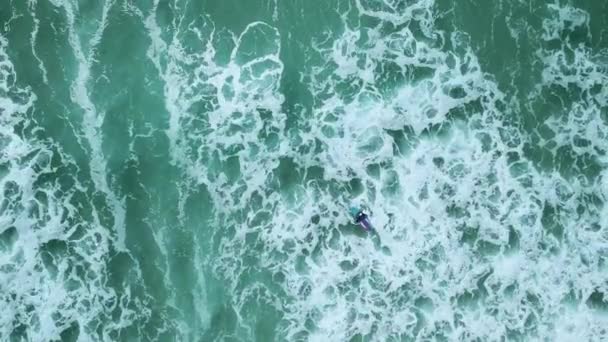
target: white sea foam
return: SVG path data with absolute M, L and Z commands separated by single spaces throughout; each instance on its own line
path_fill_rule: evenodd
M 106 175 L 105 162 L 101 153 L 100 126 L 104 116 L 97 114 L 88 96 L 86 88 L 93 52 L 86 58 L 74 29 L 75 7 L 74 3 L 56 1 L 52 3 L 65 10 L 70 40 L 78 60 L 78 77 L 72 88 L 73 99 L 85 112 L 83 123 L 86 141 L 92 146 L 91 176 L 97 189 L 109 197 L 118 238 L 100 224 L 98 209 L 93 204 L 93 197 L 97 190 L 90 191 L 89 184 L 83 183 L 77 163 L 58 144 L 49 138 L 41 140 L 37 134 L 40 130 L 32 113 L 39 113 L 34 107 L 37 98 L 30 88 L 19 88 L 16 81 L 18 77 L 6 52 L 10 44 L 4 37 L 0 37 L 0 85 L 2 92 L 0 99 L 1 116 L 0 135 L 2 141 L 0 159 L 2 167 L 0 208 L 0 270 L 0 301 L 4 303 L 5 312 L 0 317 L 0 339 L 59 340 L 70 332 L 81 340 L 115 340 L 117 331 L 132 324 L 134 320 L 151 315 L 141 300 L 131 294 L 131 286 L 118 295 L 108 284 L 109 275 L 107 267 L 111 250 L 120 245 L 120 231 L 124 232 L 124 210 L 105 180 Z M 93 37 L 93 47 L 100 41 L 111 2 L 104 9 L 101 23 Z M 140 280 L 139 269 L 135 268 L 128 272 Z M 36 27 L 30 44 L 35 45 Z M 30 10 L 34 10 L 35 2 L 31 2 Z M 44 67 L 40 64 L 44 77 Z
M 569 96 L 561 99 L 562 110 L 551 115 L 545 123 L 551 132 L 551 136 L 545 137 L 545 142 L 555 155 L 559 147 L 566 147 L 573 150 L 578 155 L 593 155 L 604 168 L 607 164 L 606 155 L 608 148 L 608 132 L 605 119 L 602 119 L 602 108 L 606 107 L 608 99 L 605 86 L 608 82 L 607 64 L 597 57 L 608 53 L 608 51 L 594 51 L 584 44 L 569 41 L 574 30 L 583 30 L 590 37 L 589 20 L 589 14 L 582 10 L 569 6 L 560 6 L 555 4 L 548 7 L 558 15 L 553 19 L 546 19 L 543 26 L 544 30 L 543 39 L 547 42 L 565 37 L 555 49 L 548 48 L 542 49 L 537 52 L 544 64 L 542 84 L 538 86 L 539 91 L 558 88 L 572 92 Z
M 48 80 L 46 67 L 45 67 L 43 62 L 38 55 L 36 51 L 36 42 L 39 29 L 40 21 L 35 15 L 37 4 L 37 0 L 29 0 L 29 6 L 30 10 L 33 14 L 34 27 L 31 33 L 30 40 L 32 47 L 32 53 L 34 57 L 38 62 L 38 66 L 41 70 L 44 83 L 48 84 Z
M 284 311 L 279 333 L 288 340 L 345 340 L 362 335 L 376 340 L 443 337 L 451 340 L 554 339 L 577 335 L 599 340 L 606 335 L 604 314 L 587 303 L 593 292 L 603 286 L 599 255 L 606 252 L 605 228 L 596 225 L 606 220 L 604 203 L 579 209 L 592 195 L 606 201 L 605 178 L 597 189 L 584 178 L 539 170 L 523 149 L 528 137 L 505 119 L 516 114 L 507 106 L 508 98 L 480 66 L 463 32 L 446 36 L 434 28 L 432 0 L 403 7 L 392 2 L 356 3 L 358 14 L 378 20 L 378 27 L 366 27 L 343 16 L 343 33 L 337 39 L 317 42 L 312 52 L 322 61 L 305 69 L 301 78 L 315 99 L 312 108 L 284 114 L 283 97 L 278 91 L 283 65 L 279 59 L 280 33 L 268 24 L 255 22 L 235 36 L 215 28 L 209 18 L 201 19 L 193 30 L 186 19 L 170 42 L 161 42 L 157 25 L 147 17 L 153 43 L 149 53 L 165 82 L 165 103 L 170 115 L 168 134 L 173 160 L 193 182 L 207 186 L 215 206 L 219 249 L 213 268 L 217 276 L 228 281 L 241 331 L 251 337 L 254 314 L 245 309 L 252 297 L 275 303 L 269 283 L 243 284 L 252 267 L 244 258 L 282 278 L 278 285 L 288 298 L 275 306 Z M 592 92 L 592 88 L 606 77 L 585 49 L 576 50 L 574 65 L 557 51 L 540 51 L 548 67 L 543 74 L 545 84 L 579 84 L 600 105 L 604 91 Z M 581 154 L 603 147 L 603 128 L 597 109 L 575 104 L 566 123 L 551 118 L 546 124 L 556 130 L 556 142 Z M 343 206 L 353 199 L 368 206 L 379 237 L 358 237 Z M 559 10 L 559 15 L 545 23 L 547 40 L 558 38 L 568 15 L 569 28 L 587 25 L 587 15 L 579 10 Z M 216 38 L 221 34 L 235 42 L 227 62 L 219 62 Z M 279 165 L 287 159 L 293 163 L 294 184 L 281 184 Z M 383 88 L 379 74 L 390 73 L 389 66 L 394 67 L 395 84 Z M 574 132 L 599 139 L 577 148 Z M 226 174 L 230 157 L 238 159 L 238 177 Z M 262 44 L 260 56 L 246 49 L 255 39 Z M 272 145 L 266 138 L 273 133 L 282 142 Z M 187 31 L 196 33 L 198 40 L 185 41 Z M 345 184 L 359 179 L 360 192 Z M 315 167 L 324 172 L 305 180 Z M 588 68 L 594 82 L 583 79 Z M 574 74 L 563 71 L 563 66 L 577 70 Z M 454 51 L 443 48 L 448 39 Z M 288 118 L 296 122 L 286 131 Z M 390 23 L 393 33 L 381 29 Z
M 0 36 L 1 86 L 3 90 L 0 135 L 3 141 L 9 140 L 1 149 L 0 162 L 6 170 L 0 181 L 2 209 L 0 213 L 2 248 L 0 255 L 0 284 L 5 313 L 0 316 L 0 337 L 8 339 L 15 331 L 22 330 L 26 332 L 24 338 L 32 340 L 60 339 L 60 333 L 76 322 L 82 327 L 98 318 L 99 311 L 113 295 L 111 291 L 104 293 L 100 283 L 85 284 L 78 274 L 86 270 L 92 279 L 99 277 L 105 263 L 100 260 L 107 251 L 108 240 L 101 231 L 91 229 L 78 240 L 68 243 L 67 238 L 86 228 L 84 222 L 78 225 L 72 224 L 79 211 L 72 202 L 72 196 L 76 196 L 83 188 L 77 181 L 73 189 L 62 189 L 60 185 L 42 181 L 40 177 L 57 171 L 58 166 L 51 163 L 51 159 L 58 155 L 64 162 L 64 168 L 71 168 L 75 165 L 57 146 L 45 141 L 28 140 L 13 130 L 19 123 L 28 128 L 32 123 L 26 114 L 32 108 L 37 97 L 28 89 L 20 89 L 14 83 L 16 75 L 5 51 L 8 41 Z M 88 249 L 92 243 L 96 249 Z

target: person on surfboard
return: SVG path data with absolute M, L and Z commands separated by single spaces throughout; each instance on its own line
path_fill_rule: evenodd
M 355 221 L 355 223 L 360 225 L 363 229 L 367 231 L 371 231 L 373 228 L 367 214 L 365 214 L 361 208 L 355 207 L 354 206 L 350 208 L 350 212 Z

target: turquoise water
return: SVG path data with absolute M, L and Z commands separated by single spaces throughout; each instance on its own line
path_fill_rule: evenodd
M 0 7 L 0 338 L 4 341 L 522 341 L 600 341 L 608 339 L 608 60 L 608 3 L 604 1 L 401 1 L 397 0 L 259 1 L 5 0 Z M 367 234 L 352 223 L 347 210 L 351 203 L 366 206 L 378 234 Z

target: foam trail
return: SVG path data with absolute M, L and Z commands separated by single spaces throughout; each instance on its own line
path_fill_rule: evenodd
M 124 198 L 119 198 L 110 188 L 107 181 L 106 163 L 102 148 L 103 136 L 100 131 L 104 118 L 104 113 L 98 113 L 88 94 L 87 85 L 89 81 L 91 63 L 94 59 L 95 53 L 95 48 L 100 41 L 107 22 L 107 15 L 114 2 L 109 0 L 104 2 L 101 21 L 97 29 L 89 42 L 89 51 L 85 56 L 80 39 L 75 29 L 75 5 L 68 0 L 60 2 L 56 0 L 51 0 L 55 6 L 64 8 L 68 23 L 68 35 L 70 45 L 78 62 L 78 74 L 71 87 L 71 99 L 82 108 L 84 115 L 82 124 L 84 133 L 91 151 L 91 177 L 97 189 L 104 193 L 111 206 L 114 219 L 113 228 L 117 235 L 116 239 L 117 249 L 125 250 L 125 209 Z
M 32 53 L 34 57 L 38 62 L 38 66 L 42 72 L 43 82 L 46 84 L 48 84 L 47 70 L 46 69 L 43 62 L 39 57 L 36 51 L 36 38 L 38 34 L 39 29 L 40 21 L 36 16 L 36 12 L 37 0 L 29 0 L 28 4 L 29 8 L 32 13 L 34 24 L 31 34 L 30 38 L 30 42 L 32 47 Z

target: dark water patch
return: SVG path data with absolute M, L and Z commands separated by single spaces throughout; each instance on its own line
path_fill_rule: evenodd
M 278 332 L 277 324 L 281 319 L 283 315 L 280 311 L 276 309 L 271 305 L 264 305 L 255 311 L 257 312 L 255 326 L 255 334 L 256 340 L 260 341 L 265 340 L 276 340 L 276 336 Z
M 419 137 L 414 131 L 412 127 L 406 126 L 400 130 L 384 130 L 393 140 L 393 154 L 397 156 L 405 156 L 408 152 L 412 150 L 415 145 L 419 142 Z
M 359 178 L 353 178 L 348 182 L 349 193 L 351 197 L 356 197 L 362 193 L 363 193 L 364 189 L 364 187 L 361 179 Z
M 608 296 L 605 290 L 601 288 L 596 288 L 587 299 L 585 303 L 588 307 L 604 312 L 608 312 Z
M 7 38 L 11 47 L 7 52 L 11 61 L 18 61 L 13 64 L 17 75 L 22 79 L 9 79 L 9 85 L 16 81 L 18 86 L 22 88 L 26 87 L 31 84 L 38 85 L 42 84 L 42 76 L 37 68 L 30 67 L 38 64 L 33 55 L 31 46 L 29 40 L 21 39 L 22 32 L 29 32 L 34 25 L 33 19 L 29 13 L 27 2 L 11 2 L 4 4 L 1 18 L 6 15 L 10 16 L 0 21 L 5 24 L 0 30 L 2 36 Z
M 144 201 L 145 197 L 136 196 L 135 192 L 133 195 L 126 199 L 126 215 L 125 219 L 126 229 L 126 244 L 133 256 L 138 260 L 144 284 L 149 295 L 157 301 L 162 302 L 167 299 L 167 290 L 163 287 L 166 269 L 161 259 L 164 255 L 159 245 L 162 241 L 157 241 L 153 233 L 153 229 L 161 228 L 152 226 L 142 219 L 147 215 L 149 209 Z M 169 208 L 169 212 L 177 210 L 173 208 Z M 177 213 L 173 213 L 174 218 Z
M 477 240 L 479 236 L 479 227 L 469 226 L 464 225 L 458 228 L 458 230 L 462 232 L 461 234 L 460 243 L 466 244 L 472 247 L 475 245 Z
M 323 167 L 317 166 L 311 166 L 306 169 L 305 175 L 303 180 L 306 184 L 310 181 L 320 181 L 324 179 L 325 170 Z
M 132 271 L 136 268 L 136 264 L 132 257 L 129 253 L 114 251 L 108 261 L 108 285 L 120 291 L 124 290 L 129 283 L 134 280 Z
M 461 206 L 454 203 L 451 204 L 446 206 L 446 211 L 449 216 L 455 219 L 459 219 L 468 218 L 470 217 L 470 214 L 466 208 L 466 207 Z M 470 227 L 461 227 L 464 234 L 467 234 L 467 231 L 471 231 L 473 229 Z M 446 191 L 448 195 L 453 191 L 449 188 L 448 188 L 444 191 Z
M 476 244 L 476 249 L 479 254 L 485 257 L 494 256 L 501 252 L 502 248 L 502 245 L 491 241 L 481 240 L 477 240 L 475 246 Z
M 98 215 L 99 221 L 102 226 L 109 228 L 114 226 L 115 218 L 113 210 L 109 202 L 109 198 L 103 193 L 99 191 L 93 193 L 91 198 L 93 207 L 96 211 Z
M 302 177 L 301 173 L 301 169 L 298 163 L 291 158 L 281 158 L 279 161 L 279 165 L 276 171 L 276 175 L 279 182 L 279 186 L 282 191 L 287 191 L 288 193 L 292 193 L 292 188 L 296 185 L 301 183 Z
M 411 75 L 413 72 L 409 66 L 403 66 L 391 61 L 387 61 L 383 63 L 379 63 L 376 65 L 374 85 L 383 96 L 385 99 L 389 99 L 395 95 L 399 86 L 406 83 L 407 78 L 406 71 Z
M 446 137 L 453 131 L 451 123 L 442 122 L 437 124 L 431 124 L 424 128 L 420 133 L 419 138 L 425 138 L 429 139 Z
M 67 328 L 63 330 L 60 334 L 61 341 L 70 342 L 75 342 L 79 340 L 80 332 L 80 325 L 76 322 L 72 322 Z
M 22 193 L 20 188 L 18 184 L 14 181 L 8 181 L 4 183 L 3 192 L 4 199 L 5 198 L 9 198 L 15 201 L 19 201 Z
M 446 113 L 446 117 L 452 122 L 458 121 L 469 122 L 472 116 L 480 114 L 484 112 L 484 105 L 481 99 L 478 98 L 467 102 L 461 105 L 451 109 Z
M 513 226 L 509 226 L 509 233 L 508 240 L 507 251 L 512 252 L 518 251 L 520 246 L 520 236 L 518 232 Z
M 67 242 L 66 241 L 54 239 L 47 242 L 43 244 L 39 247 L 39 253 L 43 263 L 52 278 L 56 277 L 58 270 L 59 262 L 66 259 L 69 255 L 68 256 L 69 251 Z
M 24 340 L 28 340 L 30 339 L 28 333 L 29 327 L 26 325 L 18 321 L 14 321 L 12 329 L 10 332 L 9 338 L 10 342 L 19 342 Z
M 222 168 L 224 173 L 227 177 L 227 179 L 230 183 L 234 183 L 238 181 L 239 180 L 241 175 L 240 170 L 240 160 L 238 156 L 232 156 L 228 158 L 227 158 L 225 162 L 223 163 L 224 165 Z
M 242 3 L 237 0 L 229 0 L 220 2 L 206 0 L 194 3 L 190 3 L 189 10 L 193 17 L 198 13 L 205 13 L 213 18 L 217 29 L 227 29 L 238 34 L 244 30 L 247 24 L 252 22 L 261 21 L 269 23 L 273 23 L 272 14 L 272 6 L 261 6 L 258 2 Z M 232 15 L 225 15 L 229 13 Z M 233 10 L 237 8 L 239 10 Z
M 237 323 L 238 319 L 235 311 L 229 304 L 225 304 L 218 307 L 212 315 L 210 325 L 214 329 L 210 329 L 205 332 L 201 341 L 209 341 L 216 340 L 222 338 L 229 338 L 228 336 L 232 333 L 234 333 L 237 328 Z
M 431 67 L 415 65 L 408 65 L 404 67 L 405 71 L 405 78 L 408 83 L 415 84 L 421 81 L 431 79 L 436 74 L 436 69 Z
M 12 250 L 16 241 L 19 239 L 19 235 L 15 226 L 9 226 L 3 230 L 0 234 L 0 250 L 6 253 L 10 253 Z
M 424 312 L 417 308 L 413 308 L 412 310 L 416 319 L 414 327 L 412 329 L 412 333 L 407 337 L 413 337 L 418 336 L 419 332 L 425 327 L 427 326 L 427 320 L 426 320 Z
M 558 210 L 554 207 L 546 203 L 545 204 L 541 218 L 541 222 L 547 233 L 551 234 L 556 237 L 560 241 L 562 241 L 564 236 L 564 228 L 561 223 L 560 216 Z

